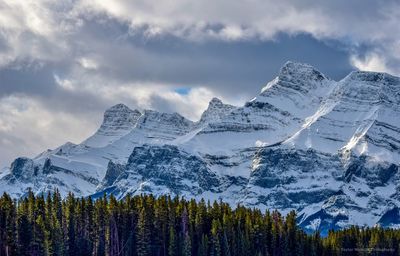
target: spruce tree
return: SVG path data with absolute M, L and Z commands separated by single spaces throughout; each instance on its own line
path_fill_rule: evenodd
M 189 233 L 189 216 L 186 208 L 185 205 L 182 214 L 182 220 L 181 235 L 183 239 L 182 254 L 184 256 L 189 256 L 192 254 L 191 251 L 191 241 Z
M 208 236 L 204 234 L 202 236 L 200 245 L 198 246 L 197 255 L 200 256 L 206 256 L 208 255 L 209 241 Z
M 31 254 L 32 232 L 32 226 L 28 218 L 28 213 L 24 211 L 26 209 L 21 208 L 18 213 L 17 220 L 17 247 L 18 255 L 25 256 L 25 255 L 29 255 Z
M 147 256 L 151 255 L 151 228 L 150 221 L 152 220 L 149 220 L 147 211 L 150 210 L 145 206 L 143 206 L 140 211 L 138 223 L 138 233 L 137 246 L 137 250 L 138 256 Z
M 16 240 L 16 208 L 15 204 L 9 195 L 4 194 L 0 200 L 0 255 L 12 255 L 16 254 L 17 247 Z
M 107 201 L 106 196 L 102 198 L 98 199 L 95 204 L 95 223 L 94 234 L 95 232 L 94 238 L 95 236 L 94 247 L 95 255 L 98 256 L 105 256 L 106 252 L 106 234 L 107 212 Z
M 222 252 L 221 248 L 220 239 L 220 226 L 219 221 L 214 219 L 212 223 L 211 236 L 211 242 L 210 255 L 216 256 L 220 256 Z
M 170 226 L 169 231 L 169 240 L 168 255 L 170 256 L 174 256 L 178 255 L 178 250 L 177 239 L 175 229 L 173 226 Z

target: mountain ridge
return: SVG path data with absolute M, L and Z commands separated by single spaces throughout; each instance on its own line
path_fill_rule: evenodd
M 95 134 L 80 144 L 67 143 L 54 150 L 47 151 L 32 159 L 18 157 L 9 169 L 0 175 L 0 187 L 15 197 L 22 197 L 30 187 L 37 195 L 58 188 L 64 196 L 70 191 L 82 196 L 112 194 L 121 199 L 128 194 L 152 193 L 157 194 L 176 194 L 195 199 L 223 200 L 233 205 L 241 204 L 262 209 L 277 209 L 285 213 L 291 210 L 299 211 L 299 224 L 311 232 L 317 229 L 325 232 L 331 227 L 340 228 L 353 224 L 370 226 L 383 223 L 391 227 L 399 227 L 400 219 L 390 219 L 400 208 L 400 121 L 396 117 L 400 116 L 400 78 L 385 73 L 354 71 L 340 81 L 332 80 L 310 65 L 288 61 L 281 69 L 277 77 L 262 88 L 259 95 L 241 106 L 231 106 L 214 97 L 199 120 L 193 122 L 176 113 L 162 113 L 152 110 L 132 110 L 120 103 L 106 110 L 103 123 Z

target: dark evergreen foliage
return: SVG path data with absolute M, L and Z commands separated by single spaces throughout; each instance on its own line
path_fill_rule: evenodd
M 323 239 L 318 233 L 311 235 L 304 233 L 296 224 L 296 214 L 292 211 L 285 217 L 276 211 L 263 213 L 257 209 L 251 209 L 239 206 L 235 210 L 223 202 L 206 203 L 203 199 L 199 202 L 166 196 L 155 198 L 150 195 L 130 197 L 118 201 L 113 197 L 103 197 L 94 201 L 90 198 L 75 198 L 71 193 L 63 201 L 57 192 L 43 196 L 34 196 L 32 192 L 18 203 L 5 194 L 0 198 L 0 256 L 23 255 L 71 255 L 120 256 L 137 255 L 175 255 L 179 256 L 194 255 L 232 256 L 285 255 L 399 255 L 400 230 L 390 229 L 353 227 L 340 231 L 332 231 Z

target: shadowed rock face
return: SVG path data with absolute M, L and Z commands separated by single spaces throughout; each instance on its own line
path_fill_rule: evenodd
M 64 196 L 70 191 L 80 196 L 111 194 L 121 198 L 129 194 L 151 193 L 156 195 L 173 194 L 196 199 L 223 200 L 234 206 L 238 204 L 264 209 L 277 209 L 285 213 L 291 210 L 298 211 L 298 222 L 307 231 L 319 230 L 323 233 L 331 228 L 338 229 L 352 224 L 393 226 L 400 225 L 398 209 L 400 209 L 400 79 L 383 73 L 354 71 L 339 82 L 333 81 L 310 65 L 292 62 L 287 62 L 276 77 L 263 88 L 258 96 L 238 107 L 226 104 L 214 97 L 198 122 L 191 121 L 176 113 L 162 113 L 152 110 L 132 110 L 122 104 L 118 104 L 105 111 L 103 123 L 95 134 L 80 144 L 67 143 L 53 150 L 49 150 L 32 159 L 18 157 L 5 172 L 0 174 L 0 192 L 6 191 L 16 198 L 23 196 L 30 187 L 36 193 L 45 193 L 58 188 Z
M 305 216 L 300 215 L 297 220 L 301 223 L 300 226 L 307 232 L 312 233 L 316 231 L 314 230 L 319 230 L 321 235 L 324 236 L 328 235 L 328 231 L 331 230 L 337 230 L 342 228 L 341 226 L 337 225 L 339 223 L 348 221 L 348 216 L 341 214 L 340 214 L 333 216 L 322 209 L 305 218 L 303 217 Z
M 115 195 L 120 198 L 128 194 L 139 194 L 145 192 L 151 192 L 146 185 L 150 183 L 157 187 L 161 187 L 172 193 L 180 195 L 186 193 L 193 196 L 200 194 L 205 191 L 217 191 L 220 185 L 220 178 L 214 173 L 209 171 L 204 161 L 200 158 L 192 155 L 180 150 L 178 147 L 169 145 L 159 146 L 144 145 L 134 149 L 125 166 L 117 166 L 114 164 L 109 164 L 109 168 L 107 174 L 107 180 L 99 190 L 105 189 L 111 185 L 119 188 L 119 193 Z M 134 180 L 138 182 L 134 184 L 127 184 L 125 180 Z M 142 185 L 146 186 L 144 191 Z
M 125 167 L 125 166 L 120 164 L 116 164 L 111 161 L 108 164 L 106 173 L 101 185 L 104 187 L 108 187 L 112 185 L 120 175 L 124 173 Z
M 163 133 L 175 137 L 186 134 L 188 132 L 193 128 L 193 122 L 180 115 L 176 113 L 161 113 L 156 111 L 150 110 L 146 110 L 142 118 L 138 120 L 137 127 L 142 130 L 157 133 Z
M 370 164 L 368 161 L 368 157 L 363 156 L 356 158 L 352 159 L 352 161 L 344 171 L 344 178 L 346 182 L 350 182 L 353 180 L 364 179 L 369 187 L 374 188 L 380 186 L 385 186 L 391 179 L 395 177 L 398 172 L 398 166 L 392 163 L 382 162 L 384 163 Z
M 211 122 L 216 122 L 220 120 L 232 111 L 236 109 L 236 107 L 228 104 L 224 104 L 221 100 L 217 98 L 213 98 L 209 103 L 208 107 L 203 113 L 198 123 L 198 125 L 205 125 L 210 123 Z
M 133 110 L 129 109 L 126 105 L 122 104 L 118 104 L 110 108 L 105 111 L 104 116 L 103 122 L 100 128 L 100 130 L 104 132 L 108 130 L 115 130 L 128 129 L 133 127 L 136 123 L 141 114 L 138 110 Z
M 379 224 L 382 226 L 390 226 L 394 224 L 399 225 L 400 225 L 400 209 L 397 207 L 393 207 L 395 208 L 390 209 L 383 214 L 378 223 Z
M 308 231 L 318 229 L 325 233 L 331 228 L 338 228 L 353 224 L 364 225 L 369 225 L 379 222 L 379 216 L 385 215 L 386 208 L 392 205 L 398 205 L 397 193 L 399 180 L 398 165 L 388 162 L 382 162 L 376 163 L 374 159 L 365 155 L 360 157 L 352 155 L 347 162 L 343 162 L 339 154 L 334 155 L 321 153 L 310 149 L 305 151 L 291 148 L 273 147 L 263 149 L 258 152 L 256 166 L 250 176 L 248 190 L 252 198 L 257 198 L 254 204 L 261 203 L 281 210 L 294 209 L 299 212 L 299 222 Z M 381 191 L 389 187 L 394 189 L 383 195 Z M 315 206 L 321 211 L 315 213 L 309 209 Z M 390 226 L 389 221 L 380 221 L 382 225 Z M 357 215 L 357 220 L 352 216 Z M 254 191 L 254 187 L 259 188 Z
M 29 179 L 36 175 L 38 173 L 35 173 L 35 168 L 33 160 L 32 160 L 28 158 L 24 158 L 20 157 L 22 158 L 17 158 L 11 165 L 11 173 L 15 178 L 20 179 Z

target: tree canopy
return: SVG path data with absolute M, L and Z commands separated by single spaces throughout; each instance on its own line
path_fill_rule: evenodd
M 77 198 L 71 193 L 64 200 L 56 190 L 51 194 L 36 196 L 31 192 L 18 202 L 5 193 L 0 199 L 0 255 L 93 255 L 97 256 L 160 255 L 171 255 L 184 256 L 188 255 L 239 256 L 280 255 L 399 255 L 400 231 L 393 229 L 352 227 L 339 231 L 330 231 L 327 237 L 322 238 L 318 233 L 308 235 L 296 225 L 296 214 L 294 210 L 284 217 L 277 211 L 262 212 L 258 209 L 252 209 L 241 206 L 232 209 L 227 203 L 189 200 L 177 197 L 163 196 L 156 198 L 152 195 L 128 196 L 121 200 L 105 196 L 95 200 L 89 198 Z

